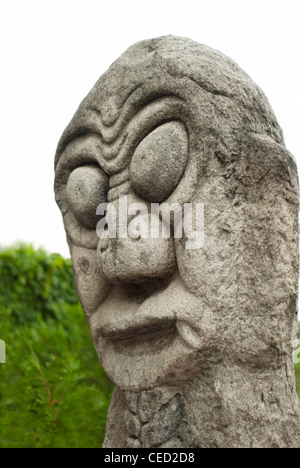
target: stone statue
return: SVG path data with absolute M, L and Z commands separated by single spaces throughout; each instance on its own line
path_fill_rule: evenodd
M 95 346 L 103 367 L 116 386 L 108 416 L 105 447 L 215 448 L 222 447 L 300 447 L 300 411 L 296 393 L 292 353 L 297 331 L 298 251 L 298 185 L 296 165 L 292 155 L 286 150 L 281 129 L 264 94 L 234 62 L 219 52 L 187 39 L 169 36 L 133 44 L 99 80 L 81 104 L 62 136 L 56 154 L 56 199 L 62 213 L 73 264 L 76 287 L 91 330 Z M 144 234 L 128 235 L 120 230 L 113 236 L 108 233 L 108 219 L 127 217 L 128 221 L 145 226 L 152 217 L 163 232 L 162 204 L 177 208 L 170 212 L 170 235 L 153 238 Z M 198 247 L 188 247 L 189 229 L 178 237 L 174 229 L 176 210 L 197 204 L 204 207 L 204 227 Z M 126 200 L 127 206 L 149 208 L 124 212 Z M 104 227 L 100 236 L 96 228 L 100 221 Z M 192 212 L 192 228 L 197 223 Z M 159 209 L 149 212 L 152 205 Z

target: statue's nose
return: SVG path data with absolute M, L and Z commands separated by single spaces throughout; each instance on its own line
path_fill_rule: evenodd
M 119 185 L 111 189 L 110 196 L 113 200 L 109 202 L 107 220 L 106 230 L 99 240 L 97 253 L 99 266 L 104 276 L 109 282 L 118 284 L 123 283 L 142 283 L 152 279 L 163 279 L 171 277 L 176 269 L 176 262 L 174 244 L 173 238 L 151 238 L 151 210 L 147 211 L 147 204 L 143 205 L 145 212 L 127 215 L 133 211 L 131 209 L 134 204 L 140 203 L 137 197 L 132 193 L 129 181 L 124 181 Z M 132 222 L 138 227 L 134 230 L 132 229 Z M 142 229 L 142 226 L 148 230 Z
M 110 282 L 114 284 L 127 283 L 133 283 L 138 284 L 146 282 L 151 279 L 165 279 L 171 277 L 176 270 L 176 260 L 173 239 L 167 239 L 163 238 L 157 239 L 146 238 L 133 239 L 128 237 L 123 239 L 117 238 L 100 240 L 98 250 L 98 263 L 104 277 Z

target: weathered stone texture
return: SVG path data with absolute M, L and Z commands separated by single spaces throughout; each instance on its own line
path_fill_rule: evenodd
M 75 280 L 79 296 L 91 328 L 95 346 L 102 364 L 116 386 L 108 417 L 105 447 L 300 447 L 300 414 L 293 371 L 292 344 L 297 332 L 298 256 L 298 181 L 295 160 L 285 147 L 282 132 L 266 97 L 244 71 L 221 53 L 187 39 L 168 36 L 135 44 L 123 54 L 99 80 L 81 104 L 60 140 L 56 155 L 56 200 L 62 212 L 73 263 Z M 196 250 L 187 249 L 189 237 L 167 239 L 127 238 L 101 239 L 97 238 L 95 207 L 107 199 L 120 217 L 123 212 L 118 203 L 120 195 L 127 195 L 128 204 L 140 202 L 149 207 L 151 203 L 204 204 L 204 245 Z M 142 213 L 140 218 L 147 221 L 149 214 Z

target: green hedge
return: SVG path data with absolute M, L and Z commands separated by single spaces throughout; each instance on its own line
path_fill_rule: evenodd
M 100 365 L 93 346 L 89 329 L 74 289 L 71 262 L 58 255 L 49 255 L 42 250 L 35 251 L 32 247 L 23 245 L 17 248 L 0 251 L 0 338 L 6 342 L 6 364 L 0 364 L 0 447 L 26 447 L 57 448 L 62 447 L 79 448 L 100 447 L 103 441 L 107 411 L 113 388 Z
M 32 246 L 20 245 L 19 247 L 6 249 L 0 252 L 0 308 L 9 305 L 11 318 L 22 325 L 36 320 L 37 315 L 41 314 L 43 318 L 51 317 L 55 317 L 57 308 L 59 306 L 66 303 L 71 304 L 78 304 L 78 299 L 74 286 L 71 262 L 56 254 L 49 255 L 42 249 L 34 250 Z

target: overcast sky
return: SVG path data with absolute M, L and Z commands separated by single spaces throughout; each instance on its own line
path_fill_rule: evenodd
M 0 245 L 9 245 L 19 240 L 34 243 L 35 247 L 42 246 L 49 250 L 69 255 L 59 211 L 54 201 L 53 188 L 53 158 L 58 140 L 79 104 L 99 77 L 122 52 L 137 41 L 168 34 L 188 37 L 222 51 L 236 61 L 254 80 L 262 88 L 269 99 L 285 135 L 286 145 L 300 164 L 299 123 L 300 97 L 299 57 L 300 33 L 299 20 L 300 0 L 184 0 L 119 1 L 87 0 L 78 1 L 74 0 L 0 0 L 0 15 L 1 72 L 0 77 L 1 171 L 0 195 L 1 199 L 1 220 Z

